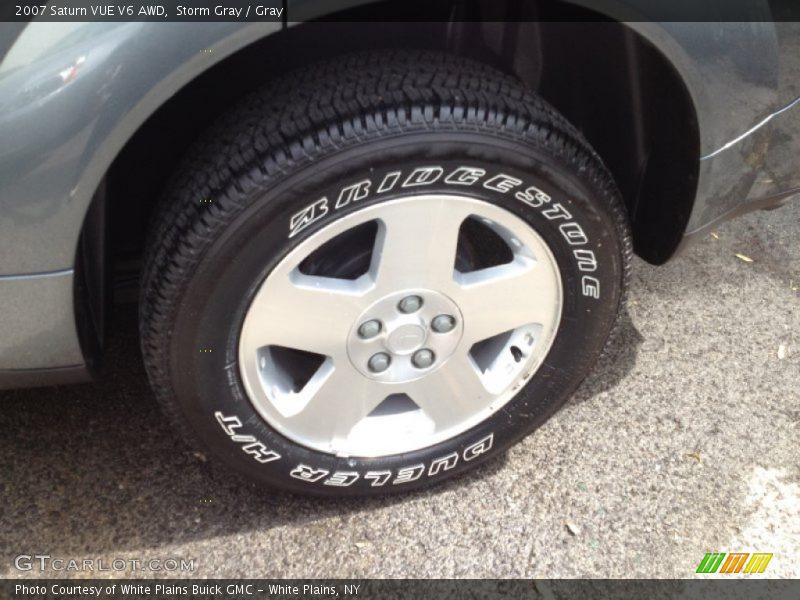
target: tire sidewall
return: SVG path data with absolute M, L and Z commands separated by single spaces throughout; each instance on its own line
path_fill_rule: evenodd
M 567 152 L 507 136 L 454 130 L 386 136 L 315 156 L 279 180 L 253 186 L 220 235 L 207 245 L 177 304 L 168 355 L 174 395 L 184 415 L 205 445 L 233 468 L 275 487 L 314 494 L 378 494 L 415 488 L 451 477 L 501 452 L 540 425 L 562 405 L 588 373 L 602 351 L 620 307 L 623 280 L 622 237 L 610 211 L 612 190 L 601 172 Z M 344 216 L 368 206 L 412 195 L 445 193 L 467 196 L 498 205 L 524 220 L 546 241 L 558 265 L 563 285 L 563 302 L 560 326 L 543 364 L 518 394 L 487 420 L 455 437 L 422 450 L 380 458 L 335 457 L 300 446 L 273 430 L 253 408 L 242 385 L 238 362 L 239 333 L 249 304 L 267 275 L 284 256 L 305 239 Z M 341 191 L 369 180 L 367 195 L 356 199 Z M 463 168 L 483 170 L 484 176 L 457 177 Z M 533 187 L 547 195 L 536 197 Z

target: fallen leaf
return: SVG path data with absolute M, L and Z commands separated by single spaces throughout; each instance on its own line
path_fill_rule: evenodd
M 784 359 L 786 356 L 786 347 L 784 344 L 780 344 L 778 348 L 777 355 L 780 360 Z
M 719 240 L 720 238 L 718 234 L 714 232 L 711 232 L 711 236 L 716 240 Z
M 686 456 L 695 460 L 699 463 L 701 462 L 701 456 L 699 452 L 690 452 L 692 453 L 687 453 Z
M 196 451 L 192 453 L 195 458 L 197 459 L 201 462 L 207 462 L 207 457 L 201 452 Z
M 734 255 L 741 260 L 745 262 L 752 263 L 753 259 L 743 254 L 737 253 Z

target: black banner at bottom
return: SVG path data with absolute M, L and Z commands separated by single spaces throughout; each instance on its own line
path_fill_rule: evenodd
M 360 600 L 382 600 L 426 598 L 445 599 L 572 599 L 622 599 L 685 598 L 701 600 L 706 598 L 745 599 L 777 598 L 796 599 L 800 596 L 800 580 L 734 579 L 680 580 L 460 580 L 308 580 L 226 579 L 204 580 L 172 579 L 150 580 L 111 580 L 107 579 L 47 580 L 0 580 L 0 598 L 57 600 L 62 599 L 171 599 L 186 598 L 208 600 L 226 599 L 247 600 L 269 600 L 353 598 Z

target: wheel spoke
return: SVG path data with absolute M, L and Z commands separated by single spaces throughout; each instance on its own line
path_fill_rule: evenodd
M 250 399 L 269 424 L 293 441 L 308 448 L 341 456 L 381 456 L 409 452 L 439 443 L 479 423 L 508 401 L 548 350 L 560 317 L 562 293 L 558 267 L 546 243 L 521 219 L 489 203 L 451 195 L 421 194 L 364 207 L 299 243 L 270 273 L 250 306 L 242 328 L 239 351 L 242 377 Z M 378 224 L 369 270 L 354 280 L 305 275 L 301 270 L 304 259 L 324 247 L 326 264 L 335 262 L 347 249 L 324 245 L 349 229 L 368 222 Z M 469 255 L 494 248 L 498 239 L 484 246 L 471 238 L 489 227 L 513 253 L 509 263 L 464 273 L 455 270 L 460 226 L 469 217 L 481 219 L 486 228 L 469 228 Z M 325 356 L 318 363 L 311 357 L 264 347 L 281 346 Z M 514 329 L 514 335 L 475 347 L 476 343 Z
M 268 287 L 258 294 L 249 312 L 247 326 L 243 328 L 242 343 L 253 349 L 272 344 L 337 357 L 345 352 L 345 342 L 350 328 L 362 309 L 362 292 L 357 282 L 337 279 L 300 275 L 296 273 L 268 282 Z
M 373 263 L 374 274 L 379 290 L 394 290 L 406 287 L 440 287 L 452 281 L 453 277 L 458 236 L 460 225 L 469 214 L 468 208 L 461 206 L 455 206 L 447 201 L 446 197 L 432 196 L 424 202 L 399 203 L 387 208 L 381 215 Z
M 460 423 L 482 411 L 490 405 L 493 395 L 488 392 L 481 381 L 478 371 L 465 352 L 453 356 L 438 370 L 405 386 L 406 393 L 426 414 L 435 424 L 436 431 L 441 431 Z
M 307 384 L 300 396 L 306 396 L 305 403 L 297 413 L 286 419 L 286 425 L 301 438 L 315 444 L 328 445 L 331 452 L 336 452 L 345 445 L 345 441 L 353 428 L 383 401 L 386 395 L 381 385 L 364 377 L 346 362 L 326 369 L 321 368 Z
M 457 279 L 460 287 L 456 299 L 464 316 L 464 338 L 471 344 L 528 324 L 546 324 L 551 321 L 558 302 L 559 293 L 550 274 L 533 259 L 518 255 L 511 263 L 460 275 Z

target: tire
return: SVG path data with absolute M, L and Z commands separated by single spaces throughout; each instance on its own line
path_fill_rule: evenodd
M 163 197 L 148 244 L 140 306 L 142 348 L 148 375 L 161 405 L 194 444 L 250 478 L 274 488 L 316 495 L 367 495 L 403 492 L 443 481 L 501 453 L 546 421 L 570 396 L 601 355 L 623 304 L 631 248 L 626 219 L 617 189 L 599 157 L 567 121 L 515 79 L 479 63 L 438 53 L 394 51 L 338 58 L 293 73 L 245 99 L 208 130 L 185 159 Z

